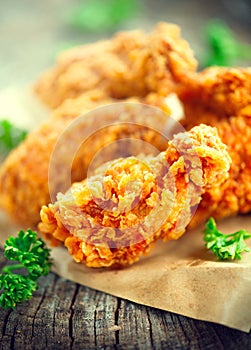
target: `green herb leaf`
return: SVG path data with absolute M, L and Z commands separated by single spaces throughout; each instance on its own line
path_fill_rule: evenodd
M 204 240 L 206 243 L 206 247 L 212 251 L 220 260 L 230 260 L 241 259 L 242 253 L 250 251 L 245 242 L 243 241 L 251 237 L 251 233 L 245 230 L 240 230 L 232 234 L 223 234 L 218 230 L 214 219 L 210 218 L 206 224 L 205 230 L 203 231 L 204 235 Z
M 12 149 L 14 149 L 20 142 L 24 140 L 27 134 L 27 131 L 22 130 L 18 128 L 13 125 L 7 120 L 0 120 L 0 151 L 1 159 L 4 159 Z
M 87 1 L 82 0 L 68 15 L 68 22 L 74 27 L 78 29 L 91 31 L 96 32 L 101 32 L 105 30 L 111 29 L 120 24 L 120 23 L 133 16 L 138 12 L 138 8 L 139 4 L 137 0 L 91 0 Z
M 6 309 L 11 308 L 16 308 L 17 304 L 25 301 L 31 298 L 34 291 L 36 291 L 38 287 L 36 282 L 26 276 L 15 274 L 10 272 L 8 273 L 0 275 L 0 288 L 3 292 L 0 296 L 0 306 Z
M 4 308 L 15 308 L 17 304 L 31 298 L 34 291 L 38 288 L 37 281 L 40 276 L 48 274 L 52 265 L 52 261 L 50 258 L 50 250 L 45 245 L 42 239 L 37 237 L 37 233 L 30 230 L 25 231 L 20 230 L 17 237 L 9 237 L 4 244 L 4 254 L 6 258 L 12 261 L 18 261 L 20 264 L 6 266 L 2 269 L 2 273 L 0 276 L 0 291 L 2 292 L 0 296 L 0 305 Z M 17 270 L 20 269 L 26 269 L 29 273 L 23 276 L 12 272 L 13 270 Z
M 234 34 L 224 21 L 220 20 L 213 20 L 208 23 L 205 30 L 206 36 L 206 40 L 209 47 L 209 52 L 204 62 L 204 66 L 214 66 L 212 65 L 221 66 L 231 66 L 237 63 L 241 59 L 251 59 L 251 46 L 239 43 L 235 37 Z

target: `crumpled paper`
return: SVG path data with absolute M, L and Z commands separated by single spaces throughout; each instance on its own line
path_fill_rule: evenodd
M 121 269 L 104 268 L 98 269 L 88 268 L 84 265 L 75 263 L 64 247 L 51 248 L 54 261 L 53 271 L 63 277 L 78 283 L 134 302 L 169 311 L 196 319 L 214 322 L 247 332 L 251 330 L 251 252 L 244 254 L 242 260 L 233 262 L 219 262 L 204 246 L 202 231 L 204 227 L 200 227 L 195 230 L 188 231 L 179 241 L 157 242 L 149 255 L 140 259 L 140 261 L 129 267 Z M 218 227 L 222 232 L 231 233 L 239 229 L 251 230 L 251 216 L 246 215 L 227 219 L 218 223 Z M 18 228 L 1 212 L 0 219 L 0 243 L 2 244 L 9 234 L 16 234 Z M 12 106 L 15 102 L 16 92 L 10 99 Z M 27 109 L 27 99 L 25 98 L 26 107 L 20 105 L 20 111 Z M 19 94 L 16 109 L 23 100 Z M 26 123 L 28 117 L 33 118 L 32 113 L 25 113 Z M 251 249 L 251 238 L 246 242 Z

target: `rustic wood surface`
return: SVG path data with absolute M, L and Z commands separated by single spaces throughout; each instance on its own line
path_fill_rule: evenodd
M 0 327 L 1 331 L 0 340 L 1 349 L 29 350 L 33 349 L 37 350 L 100 349 L 185 349 L 212 349 L 243 350 L 251 349 L 251 331 L 249 334 L 211 323 L 195 320 L 182 316 L 133 303 L 77 284 L 59 277 L 53 273 L 40 279 L 39 283 L 40 287 L 32 299 L 20 305 L 14 311 L 0 309 Z M 0 255 L 0 267 L 1 269 L 6 263 L 1 250 Z

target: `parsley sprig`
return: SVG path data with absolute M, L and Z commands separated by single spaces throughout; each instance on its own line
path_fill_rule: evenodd
M 204 235 L 204 240 L 206 243 L 206 247 L 212 251 L 218 258 L 220 260 L 230 260 L 241 259 L 241 253 L 250 251 L 250 250 L 244 241 L 245 240 L 251 237 L 251 234 L 247 231 L 243 229 L 231 234 L 224 234 L 218 230 L 214 219 L 212 217 L 207 221 L 205 230 L 203 231 Z
M 4 159 L 12 149 L 14 149 L 20 142 L 24 140 L 27 134 L 27 131 L 20 129 L 16 127 L 10 122 L 8 120 L 2 119 L 4 120 L 0 120 L 0 160 Z
M 37 233 L 29 229 L 26 231 L 20 230 L 17 237 L 10 236 L 4 243 L 4 256 L 11 261 L 17 261 L 20 263 L 6 266 L 2 270 L 2 274 L 0 274 L 0 306 L 6 309 L 9 308 L 15 308 L 18 304 L 31 298 L 33 294 L 38 288 L 37 280 L 40 276 L 48 274 L 52 265 L 52 261 L 50 257 L 50 251 L 46 246 L 43 240 L 37 236 Z M 28 274 L 22 275 L 12 272 L 15 270 L 19 270 L 24 269 Z

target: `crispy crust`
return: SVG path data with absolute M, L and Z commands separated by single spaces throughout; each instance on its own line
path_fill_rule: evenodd
M 236 116 L 240 114 L 241 110 L 251 105 L 251 68 L 238 68 L 216 67 L 210 67 L 198 73 L 194 73 L 188 72 L 186 84 L 180 85 L 178 93 L 186 108 L 192 109 L 187 114 L 188 118 L 192 118 L 192 114 L 195 112 L 194 120 L 199 113 L 202 119 L 205 112 L 209 112 L 221 118 L 225 116 Z M 207 119 L 210 121 L 211 117 Z
M 0 206 L 16 220 L 26 226 L 32 226 L 38 222 L 40 209 L 43 204 L 47 204 L 50 200 L 48 185 L 48 175 L 50 156 L 59 137 L 63 131 L 76 117 L 96 107 L 120 101 L 124 98 L 128 98 L 124 101 L 140 102 L 157 106 L 168 112 L 165 103 L 166 94 L 175 90 L 178 82 L 185 79 L 187 71 L 196 69 L 197 64 L 192 52 L 186 41 L 181 38 L 179 28 L 171 24 L 161 23 L 148 35 L 140 31 L 118 33 L 113 39 L 79 47 L 70 50 L 60 55 L 57 65 L 42 76 L 36 86 L 37 95 L 49 106 L 55 108 L 51 119 L 29 135 L 27 139 L 16 149 L 9 156 L 0 169 Z M 100 134 L 98 138 L 92 138 L 84 151 L 79 152 L 76 160 L 73 165 L 72 176 L 73 181 L 83 180 L 90 161 L 97 150 L 108 142 L 118 139 L 122 136 L 138 137 L 152 144 L 161 150 L 165 149 L 166 143 L 143 130 L 128 130 L 116 128 L 108 133 Z
M 111 40 L 103 41 L 70 49 L 59 56 L 57 65 L 42 75 L 36 86 L 36 91 L 40 98 L 50 107 L 56 108 L 69 98 L 74 99 L 93 90 L 103 98 L 125 99 L 131 96 L 144 97 L 152 92 L 165 96 L 175 90 L 177 83 L 184 79 L 188 71 L 196 71 L 197 63 L 187 42 L 180 37 L 180 30 L 177 25 L 165 23 L 159 23 L 149 35 L 139 30 L 117 33 Z
M 183 234 L 193 215 L 194 210 L 200 201 L 202 193 L 211 191 L 227 179 L 230 165 L 230 158 L 223 143 L 219 139 L 216 129 L 203 125 L 193 128 L 189 133 L 177 134 L 164 152 L 160 153 L 156 158 L 138 159 L 133 157 L 118 159 L 99 168 L 94 176 L 81 182 L 73 184 L 70 190 L 65 195 L 59 194 L 56 203 L 42 207 L 39 229 L 47 238 L 56 239 L 64 243 L 75 260 L 91 267 L 97 267 L 117 265 L 127 265 L 137 261 L 142 254 L 148 253 L 154 241 L 160 238 L 165 240 L 177 239 Z
M 186 116 L 183 122 L 184 127 L 188 129 L 200 123 L 204 123 L 216 127 L 222 140 L 227 146 L 228 151 L 232 159 L 232 163 L 228 180 L 223 184 L 209 194 L 205 194 L 191 225 L 196 226 L 203 221 L 212 216 L 218 219 L 235 215 L 239 213 L 248 213 L 251 209 L 251 164 L 250 160 L 251 150 L 251 71 L 248 69 L 226 68 L 213 67 L 206 70 L 198 74 L 196 78 L 191 79 L 191 83 L 183 86 L 180 92 L 180 97 L 183 102 Z
M 123 138 L 138 139 L 144 141 L 160 150 L 166 147 L 167 141 L 153 129 L 142 126 L 146 124 L 145 115 L 136 117 L 132 104 L 132 110 L 128 109 L 125 113 L 132 124 L 131 126 L 123 125 L 116 125 L 101 130 L 88 137 L 82 145 L 84 139 L 82 135 L 89 123 L 88 114 L 84 115 L 81 120 L 68 134 L 67 130 L 76 116 L 55 115 L 49 120 L 45 122 L 36 130 L 30 133 L 24 142 L 20 145 L 12 152 L 1 166 L 0 171 L 0 206 L 4 209 L 11 215 L 13 219 L 25 226 L 33 226 L 39 222 L 39 214 L 41 206 L 50 202 L 52 193 L 62 189 L 63 183 L 65 180 L 64 171 L 68 169 L 69 163 L 71 161 L 71 176 L 72 182 L 81 180 L 86 177 L 88 167 L 96 152 L 115 141 Z M 53 185 L 49 181 L 49 170 L 54 158 L 51 158 L 56 145 L 61 138 L 64 134 L 64 142 L 67 149 L 63 148 L 60 157 L 59 164 L 55 170 Z M 107 153 L 103 152 L 103 157 L 109 159 L 116 158 L 117 152 L 121 155 L 120 146 L 115 143 L 113 147 L 108 148 Z M 155 122 L 160 125 L 164 125 L 166 121 L 165 113 L 160 113 L 160 120 Z M 134 146 L 133 141 L 125 151 L 124 157 L 130 154 Z M 107 109 L 103 112 L 101 112 L 103 121 L 111 117 Z M 75 147 L 74 145 L 81 145 L 73 158 L 71 149 Z M 154 120 L 151 114 L 149 120 L 154 128 Z M 132 123 L 139 123 L 138 127 Z M 96 102 L 94 106 L 100 106 Z M 88 104 L 85 97 L 86 106 Z M 136 97 L 132 101 L 137 101 Z M 105 105 L 101 101 L 100 105 Z M 95 129 L 95 120 L 93 128 Z M 138 153 L 142 152 L 141 148 Z

